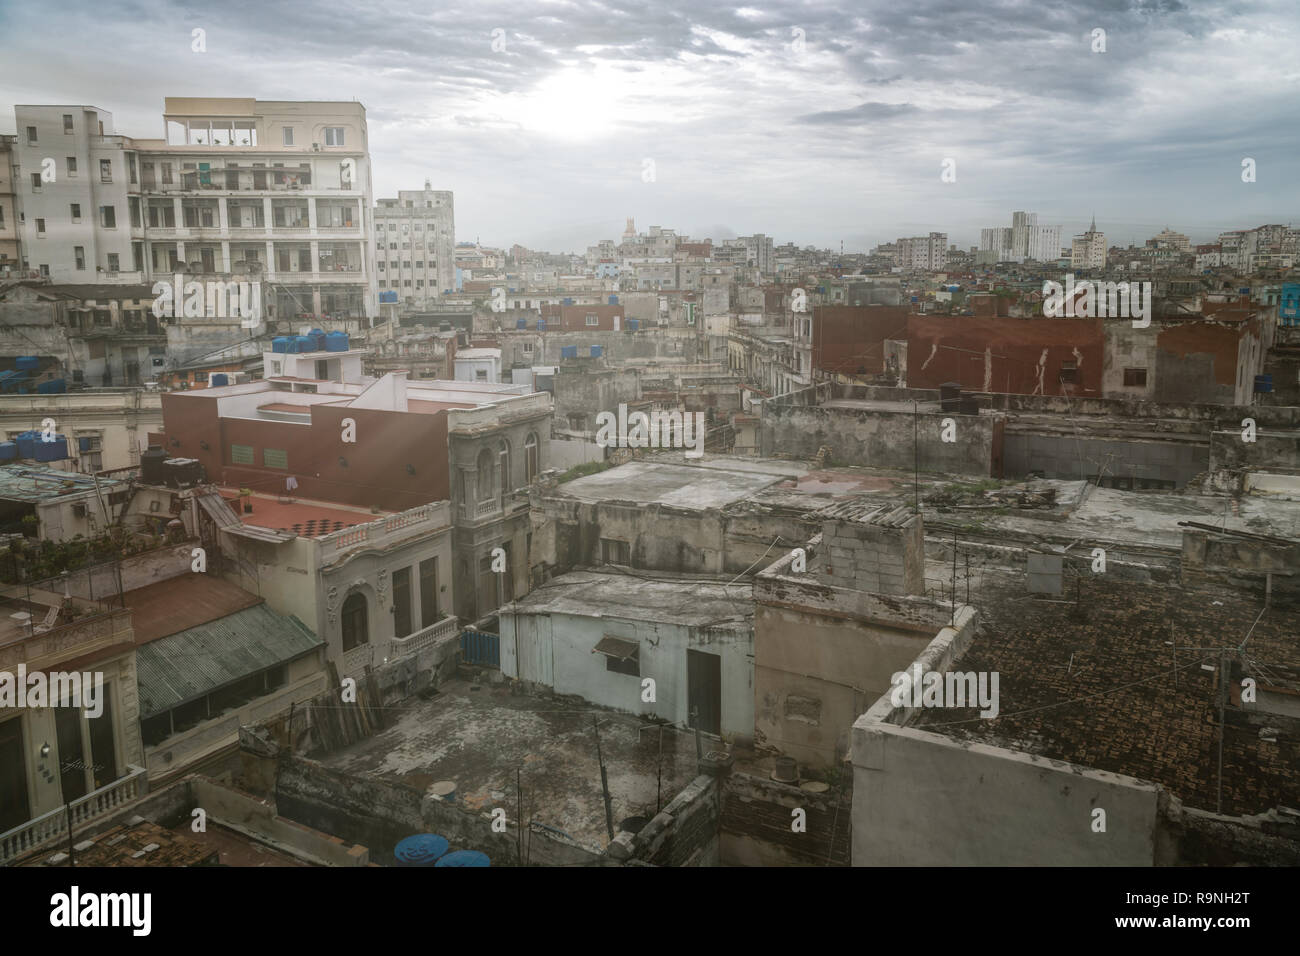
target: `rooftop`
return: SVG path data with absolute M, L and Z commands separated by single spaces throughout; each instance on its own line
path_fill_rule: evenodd
M 596 571 L 573 571 L 552 579 L 506 607 L 529 613 L 560 614 L 670 623 L 694 627 L 741 624 L 752 620 L 751 588 L 748 583 L 729 584 L 728 579 L 712 580 L 646 572 Z
M 191 572 L 160 582 L 124 592 L 124 604 L 131 609 L 136 642 L 140 645 L 222 618 L 262 602 L 261 598 L 213 574 Z
M 283 533 L 315 538 L 346 528 L 374 521 L 390 512 L 373 513 L 368 510 L 344 505 L 254 492 L 250 497 L 252 513 L 243 513 L 236 488 L 221 488 L 222 496 L 245 526 L 265 528 Z
M 981 613 L 981 631 L 953 670 L 999 673 L 999 717 L 986 720 L 969 708 L 920 710 L 916 727 L 1162 784 L 1190 806 L 1215 811 L 1221 784 L 1223 814 L 1255 814 L 1277 806 L 1300 807 L 1300 721 L 1292 704 L 1288 716 L 1239 705 L 1243 676 L 1256 678 L 1261 692 L 1272 691 L 1279 699 L 1294 700 L 1300 688 L 1300 654 L 1295 637 L 1296 611 L 1263 606 L 1230 590 L 1193 590 L 1121 581 L 1102 575 L 1083 575 L 1079 581 L 1079 602 L 1042 600 L 1025 592 L 1022 576 L 1001 576 L 985 570 L 980 594 L 973 601 Z M 1220 663 L 1224 658 L 1235 668 L 1227 685 L 1232 697 L 1224 721 L 1222 775 L 1218 771 Z
M 427 701 L 412 697 L 387 730 L 320 758 L 324 766 L 356 775 L 377 775 L 423 791 L 433 783 L 446 780 L 456 783 L 459 804 L 486 812 L 515 794 L 516 770 L 521 771 L 526 816 L 560 832 L 598 853 L 608 844 L 593 719 L 599 728 L 601 750 L 607 768 L 614 824 L 633 816 L 653 817 L 656 812 L 659 725 L 578 703 L 511 694 L 505 687 L 471 684 L 459 679 L 440 685 L 438 694 Z M 696 776 L 695 742 L 689 734 L 663 730 L 662 799 L 665 804 Z
M 137 818 L 138 822 L 119 825 L 75 845 L 72 862 L 78 867 L 141 867 L 152 866 L 181 867 L 211 864 L 218 861 L 220 851 L 190 832 L 188 817 L 180 826 L 170 829 L 149 821 Z M 32 867 L 65 866 L 69 864 L 66 844 L 45 849 L 20 865 Z
M 14 500 L 35 503 L 54 498 L 96 492 L 95 476 L 25 464 L 0 466 L 0 499 Z M 101 477 L 98 481 L 98 488 L 102 495 L 126 485 L 127 480 Z
M 791 478 L 796 478 L 809 470 L 809 466 L 797 462 L 733 458 L 700 458 L 697 464 L 686 464 L 670 455 L 633 461 L 609 470 L 567 482 L 558 486 L 556 493 L 588 502 L 618 500 L 646 504 L 661 504 L 699 510 L 722 507 Z

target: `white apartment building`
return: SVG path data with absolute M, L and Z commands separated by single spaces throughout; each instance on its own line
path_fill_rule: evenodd
M 1088 231 L 1082 235 L 1073 237 L 1071 248 L 1071 268 L 1075 270 L 1096 270 L 1105 268 L 1107 249 L 1104 235 L 1096 230 L 1094 218 Z
M 1171 249 L 1181 252 L 1191 252 L 1191 244 L 1188 236 L 1172 231 L 1167 227 L 1149 241 L 1147 245 L 1161 249 Z
M 0 280 L 19 277 L 24 272 L 19 240 L 19 210 L 16 202 L 15 167 L 17 162 L 15 152 L 16 135 L 0 135 Z
M 249 277 L 261 280 L 263 313 L 269 321 L 373 318 L 377 311 L 371 224 L 372 190 L 364 106 L 353 102 L 260 101 L 250 98 L 167 97 L 164 104 L 164 139 L 140 139 L 114 134 L 111 114 L 92 106 L 16 106 L 23 240 L 29 267 L 61 283 L 154 282 L 176 274 Z M 54 178 L 41 174 L 53 159 Z
M 904 238 L 899 238 L 896 243 L 896 262 L 901 268 L 919 271 L 940 271 L 945 267 L 947 258 L 947 234 L 932 232 L 927 236 Z
M 1061 225 L 1039 225 L 1037 213 L 1014 211 L 1011 227 L 995 227 L 982 229 L 979 251 L 996 253 L 997 261 L 1020 262 L 1028 260 L 1053 261 L 1059 258 L 1061 249 Z
M 773 239 L 760 232 L 752 236 L 740 237 L 735 241 L 744 244 L 747 263 L 756 267 L 760 274 L 769 274 L 774 270 Z
M 426 179 L 423 190 L 399 190 L 397 199 L 380 199 L 375 209 L 376 255 L 377 284 L 380 291 L 397 291 L 399 302 L 414 307 L 425 307 L 440 296 L 454 290 L 456 261 L 453 192 L 434 190 Z

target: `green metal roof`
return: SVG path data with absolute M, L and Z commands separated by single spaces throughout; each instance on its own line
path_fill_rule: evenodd
M 145 644 L 137 649 L 137 675 L 141 717 L 146 718 L 196 699 L 253 674 L 300 657 L 325 643 L 296 617 L 277 614 L 263 603 L 216 620 Z

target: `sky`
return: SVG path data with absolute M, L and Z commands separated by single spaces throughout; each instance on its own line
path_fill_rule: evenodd
M 15 103 L 79 103 L 109 110 L 121 134 L 159 138 L 164 96 L 247 96 L 261 99 L 358 100 L 366 106 L 376 198 L 424 186 L 454 191 L 457 240 L 570 253 L 623 233 L 626 218 L 712 239 L 764 232 L 776 241 L 865 252 L 878 243 L 939 230 L 962 248 L 977 244 L 981 227 L 1010 226 L 1012 210 L 1037 211 L 1040 224 L 1061 224 L 1064 243 L 1095 219 L 1111 245 L 1145 241 L 1166 226 L 1206 243 L 1226 229 L 1300 221 L 1300 6 L 1295 0 L 997 0 L 906 0 L 812 3 L 784 0 L 732 7 L 697 0 L 380 2 L 361 4 L 228 0 L 218 3 L 71 1 L 54 5 L 0 0 L 0 131 L 13 133 Z M 1254 159 L 1255 182 L 1242 182 L 1243 160 Z M 194 29 L 204 30 L 206 52 L 193 51 Z

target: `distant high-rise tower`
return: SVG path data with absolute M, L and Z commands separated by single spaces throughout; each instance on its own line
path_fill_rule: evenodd
M 623 236 L 624 240 L 633 239 L 636 237 L 636 231 L 634 223 L 634 217 L 628 217 L 626 221 L 626 227 Z

